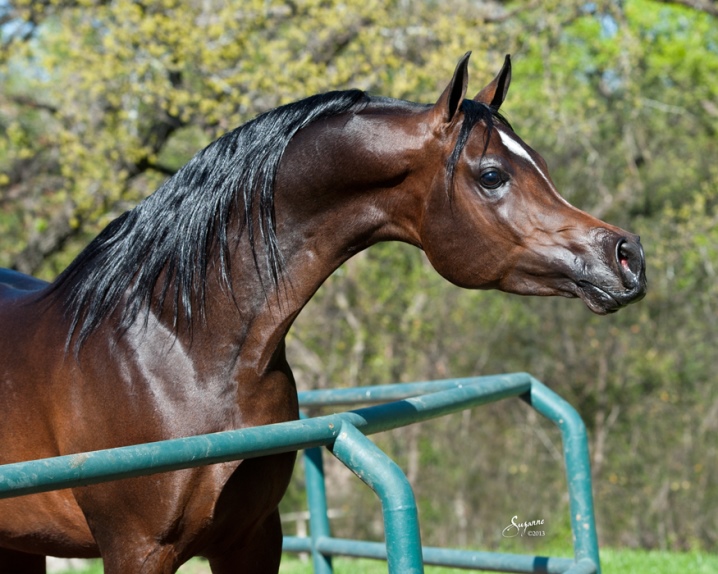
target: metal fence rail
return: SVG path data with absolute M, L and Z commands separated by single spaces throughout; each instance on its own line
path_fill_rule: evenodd
M 541 557 L 423 547 L 423 563 L 476 570 L 511 572 L 536 572 L 557 573 L 600 572 L 600 568 L 593 510 L 587 440 L 585 426 L 573 407 L 537 380 L 524 372 L 496 377 L 484 377 L 369 387 L 307 391 L 299 393 L 300 405 L 304 407 L 317 406 L 344 406 L 407 399 L 423 393 L 438 393 L 451 389 L 478 386 L 488 402 L 507 397 L 493 394 L 489 385 L 500 380 L 508 396 L 519 396 L 545 416 L 556 423 L 561 430 L 568 481 L 570 506 L 575 555 L 575 559 Z M 305 453 L 306 488 L 310 510 L 310 538 L 285 537 L 285 550 L 296 552 L 312 552 L 315 574 L 331 574 L 331 555 L 345 555 L 387 560 L 390 542 L 387 534 L 387 545 L 360 541 L 331 538 L 328 519 L 324 518 L 327 511 L 321 449 L 308 449 Z M 456 404 L 458 410 L 469 407 L 459 399 Z M 413 571 L 405 564 L 395 572 Z
M 438 563 L 466 568 L 513 572 L 600 573 L 591 488 L 590 471 L 585 426 L 574 409 L 564 400 L 527 373 L 365 388 L 299 393 L 302 406 L 395 401 L 352 411 L 284 423 L 5 465 L 0 467 L 0 498 L 17 496 L 228 461 L 325 446 L 378 494 L 384 512 L 386 545 L 332 538 L 329 532 L 321 457 L 315 449 L 308 454 L 308 495 L 310 499 L 310 538 L 285 537 L 285 550 L 312 552 L 316 574 L 331 574 L 331 555 L 343 554 L 386 558 L 391 574 L 411 574 L 423 572 L 423 563 Z M 402 471 L 365 436 L 511 397 L 519 396 L 541 413 L 556 423 L 561 431 L 568 483 L 575 558 L 567 559 L 424 548 L 423 558 L 413 492 Z

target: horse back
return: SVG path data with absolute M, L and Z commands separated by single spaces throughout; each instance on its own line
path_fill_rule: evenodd
M 37 292 L 48 286 L 48 283 L 44 281 L 14 270 L 5 268 L 0 268 L 0 305 L 7 298 L 13 298 L 22 295 Z

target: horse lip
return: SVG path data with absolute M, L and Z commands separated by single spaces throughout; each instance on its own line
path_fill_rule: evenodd
M 624 306 L 613 294 L 586 280 L 578 280 L 576 284 L 578 288 L 580 297 L 589 308 L 592 311 L 599 314 L 607 314 L 614 313 Z
M 639 301 L 644 298 L 646 293 L 645 284 L 640 281 L 631 289 L 622 293 L 618 293 L 610 292 L 586 280 L 578 280 L 576 284 L 579 290 L 579 295 L 586 305 L 593 311 L 599 314 L 608 314 L 613 313 L 630 304 Z

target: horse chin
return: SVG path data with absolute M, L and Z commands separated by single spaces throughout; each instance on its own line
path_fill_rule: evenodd
M 576 293 L 591 311 L 599 315 L 605 315 L 614 313 L 625 306 L 610 293 L 595 285 L 586 281 L 582 280 L 576 283 L 577 290 Z

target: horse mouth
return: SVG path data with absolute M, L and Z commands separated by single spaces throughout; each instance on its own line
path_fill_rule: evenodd
M 632 290 L 622 293 L 612 293 L 586 280 L 580 280 L 576 282 L 577 294 L 591 311 L 600 315 L 612 314 L 631 303 L 641 300 L 645 295 L 645 286 L 638 285 Z

